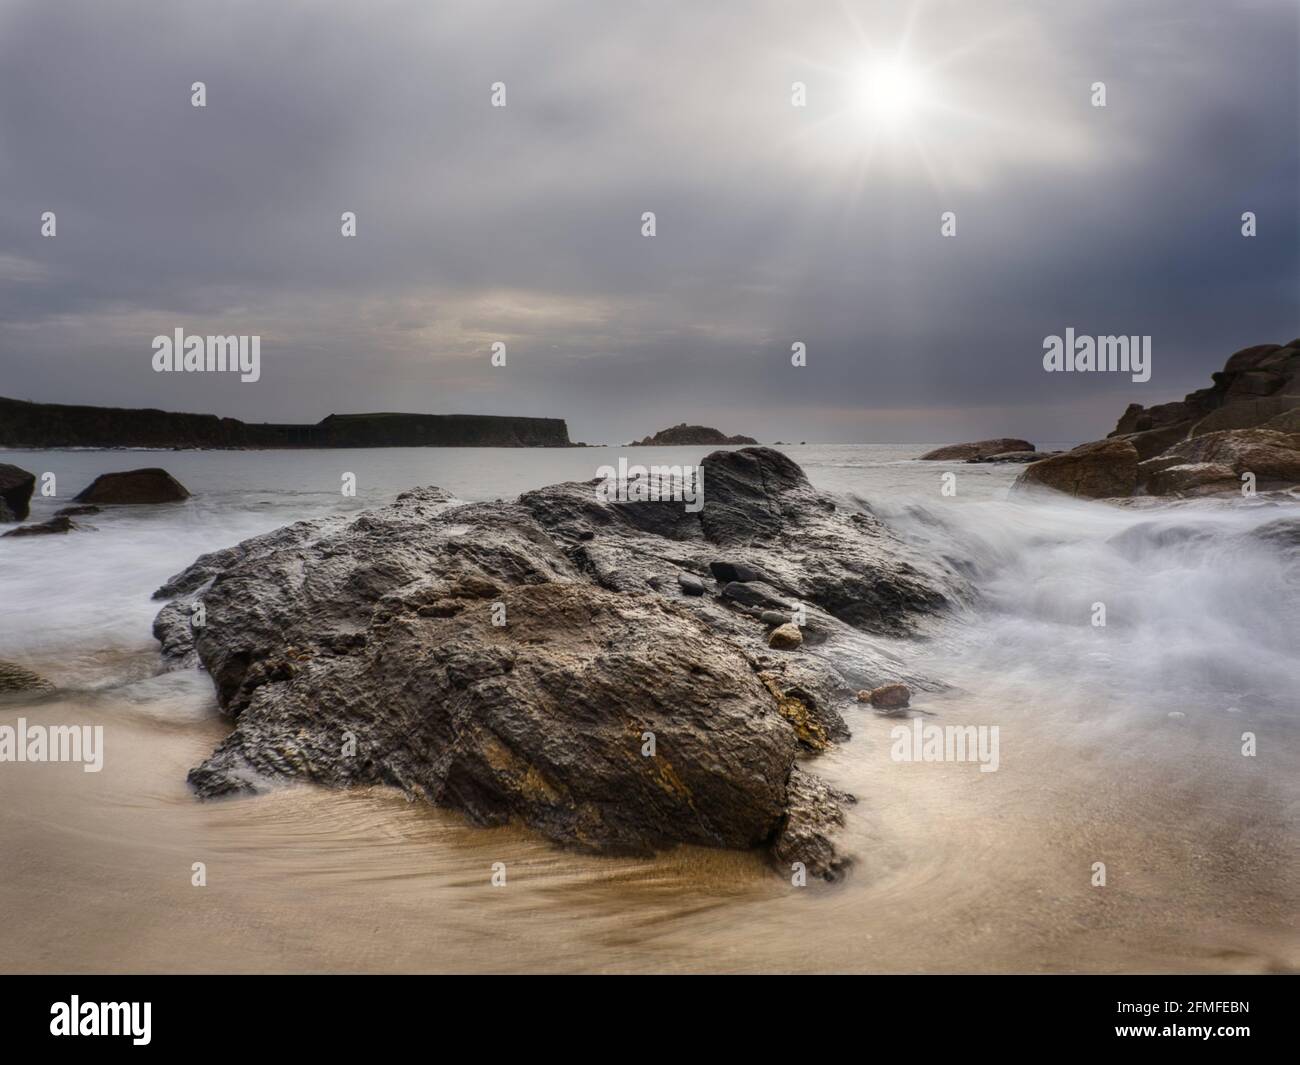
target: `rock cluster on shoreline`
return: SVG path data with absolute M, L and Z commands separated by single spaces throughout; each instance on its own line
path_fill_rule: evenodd
M 1230 356 L 1223 370 L 1213 374 L 1213 386 L 1190 394 L 1181 401 L 1146 408 L 1131 403 L 1108 438 L 1083 444 L 1067 452 L 1038 453 L 1029 441 L 1005 438 L 944 446 L 920 456 L 921 460 L 980 463 L 1026 463 L 1014 486 L 1018 488 L 1048 488 L 1081 498 L 1108 499 L 1150 496 L 1181 498 L 1239 492 L 1250 474 L 1257 491 L 1293 489 L 1300 484 L 1300 341 L 1299 337 L 1284 346 L 1273 344 L 1251 346 Z
M 488 825 L 519 821 L 564 844 L 597 852 L 642 853 L 679 843 L 735 848 L 765 847 L 777 863 L 803 862 L 810 874 L 833 878 L 848 861 L 833 845 L 848 797 L 815 778 L 802 760 L 849 735 L 842 716 L 859 690 L 902 679 L 915 689 L 935 684 L 910 674 L 882 637 L 910 632 L 966 592 L 966 583 L 945 565 L 920 559 L 870 515 L 843 512 L 811 487 L 799 466 L 770 448 L 749 448 L 705 457 L 707 503 L 697 514 L 669 502 L 617 503 L 598 498 L 594 482 L 562 484 L 527 493 L 514 503 L 457 504 L 438 488 L 418 489 L 361 516 L 301 522 L 198 559 L 156 593 L 167 600 L 154 625 L 165 655 L 177 668 L 199 662 L 208 670 L 234 731 L 189 778 L 203 798 L 254 790 L 297 777 L 333 787 L 384 783 Z M 769 647 L 768 638 L 788 625 L 801 635 Z M 190 625 L 195 599 L 203 601 L 206 625 Z
M 1086 498 L 1122 498 L 1137 495 L 1189 497 L 1240 492 L 1246 475 L 1252 475 L 1256 490 L 1287 489 L 1300 485 L 1300 337 L 1286 345 L 1266 344 L 1243 349 L 1229 358 L 1223 370 L 1212 375 L 1214 386 L 1190 394 L 1181 401 L 1146 408 L 1132 403 L 1109 436 L 1028 466 L 1016 483 L 1018 487 L 1039 486 Z
M 145 505 L 180 501 L 189 498 L 190 493 L 165 470 L 157 467 L 103 474 L 73 498 L 75 505 L 64 506 L 46 521 L 20 526 L 0 535 L 7 537 L 26 537 L 36 535 L 63 534 L 88 527 L 70 519 L 101 512 L 100 505 Z M 0 465 L 0 521 L 18 521 L 28 517 L 28 503 L 35 478 L 33 474 L 13 466 Z M 26 495 L 21 497 L 21 513 L 17 514 L 9 506 L 9 501 L 20 497 L 4 494 L 7 486 L 18 486 L 12 490 L 17 491 L 25 487 Z

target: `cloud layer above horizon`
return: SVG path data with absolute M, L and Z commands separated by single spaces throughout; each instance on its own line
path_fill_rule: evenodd
M 1203 385 L 1234 349 L 1300 335 L 1300 7 L 1285 0 L 1124 2 L 784 2 L 780 0 L 391 3 L 0 3 L 0 394 L 37 400 L 207 411 L 254 420 L 313 421 L 333 411 L 406 410 L 566 417 L 573 438 L 617 443 L 686 420 L 768 440 L 935 441 L 1008 434 L 1067 441 L 1104 434 L 1128 402 L 1162 403 Z M 151 372 L 151 338 L 180 326 L 188 332 L 262 335 L 261 381 Z M 1071 327 L 1085 334 L 1151 334 L 1153 377 L 1043 373 L 1042 339 Z M 924 81 L 923 99 L 891 124 L 863 102 L 864 75 L 899 56 Z M 341 212 L 357 212 L 358 237 L 340 236 Z M 56 212 L 58 237 L 41 238 L 40 215 Z M 957 213 L 957 236 L 939 236 L 943 211 Z M 1259 236 L 1241 236 L 1242 212 L 1256 212 Z M 507 343 L 508 366 L 491 366 L 490 344 Z M 807 344 L 808 366 L 790 366 L 792 342 Z M 491 107 L 491 83 L 507 84 L 507 107 Z M 791 106 L 791 83 L 807 84 L 807 107 Z M 207 107 L 191 107 L 192 82 L 206 83 Z M 641 236 L 642 211 L 656 212 L 657 236 Z M 1095 81 L 1106 83 L 1107 107 L 1091 105 Z

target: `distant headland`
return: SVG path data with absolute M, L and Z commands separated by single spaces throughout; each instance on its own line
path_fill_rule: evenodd
M 156 410 L 36 403 L 0 397 L 0 447 L 38 449 L 68 447 L 107 448 L 223 449 L 404 447 L 572 447 L 564 419 L 481 415 L 444 415 L 395 413 L 331 414 L 315 424 L 250 423 L 214 415 L 170 412 Z

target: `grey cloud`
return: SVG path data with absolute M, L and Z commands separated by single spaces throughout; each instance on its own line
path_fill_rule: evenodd
M 930 439 L 951 433 L 1099 435 L 1128 401 L 1159 402 L 1199 386 L 1235 347 L 1300 334 L 1300 171 L 1293 3 L 1053 3 L 588 3 L 536 4 L 7 3 L 0 11 L 0 392 L 38 399 L 181 407 L 257 419 L 312 418 L 340 409 L 412 409 L 566 416 L 575 437 L 616 441 L 689 418 L 767 437 L 856 440 Z M 149 337 L 176 327 L 264 335 L 264 378 L 256 387 L 149 372 Z M 934 96 L 907 129 L 881 140 L 850 104 L 857 68 L 901 39 L 912 8 L 911 57 L 930 72 Z M 1042 374 L 1041 338 L 1070 324 L 1083 331 L 1152 333 L 1156 372 L 1148 385 Z M 510 367 L 493 371 L 485 353 L 494 335 L 510 342 Z M 958 238 L 938 237 L 939 212 L 958 212 Z M 358 239 L 337 235 L 342 210 L 359 213 Z M 808 82 L 809 108 L 789 107 L 790 81 Z M 1107 81 L 1108 108 L 1087 106 L 1091 81 Z M 1241 211 L 1258 212 L 1260 237 L 1240 238 Z M 39 237 L 41 211 L 58 212 L 59 237 Z M 489 84 L 507 82 L 509 107 L 488 107 Z M 809 344 L 810 366 L 789 367 L 791 341 Z M 189 107 L 192 81 L 208 84 L 209 107 Z M 641 211 L 657 212 L 659 236 L 639 236 Z

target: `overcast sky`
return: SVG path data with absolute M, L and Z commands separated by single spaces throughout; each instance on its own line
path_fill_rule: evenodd
M 772 440 L 917 443 L 1010 434 L 1057 442 L 1103 436 L 1129 402 L 1162 403 L 1203 385 L 1234 349 L 1300 336 L 1300 181 L 1297 64 L 1300 22 L 1296 0 L 841 2 L 770 0 L 251 3 L 0 0 L 0 396 L 208 412 L 255 420 L 314 421 L 331 412 L 386 410 L 563 416 L 574 439 L 614 443 L 687 420 Z M 152 372 L 152 337 L 181 327 L 188 332 L 262 335 L 262 380 Z M 1151 334 L 1152 378 L 1044 373 L 1042 338 L 1071 326 L 1086 334 Z M 357 212 L 358 236 L 340 235 L 341 212 Z M 507 367 L 490 365 L 492 341 L 507 343 Z M 1257 213 L 1258 237 L 1241 236 L 1242 212 Z M 57 237 L 40 236 L 43 211 L 57 213 Z M 956 237 L 940 236 L 941 212 L 956 212 Z M 792 342 L 807 344 L 808 366 L 790 366 Z M 641 212 L 656 212 L 657 236 L 641 236 Z M 192 82 L 206 83 L 207 107 L 191 107 Z M 507 107 L 491 107 L 492 83 L 505 82 Z M 793 82 L 807 84 L 807 107 L 791 106 Z M 1106 107 L 1091 104 L 1096 81 L 1106 84 Z

